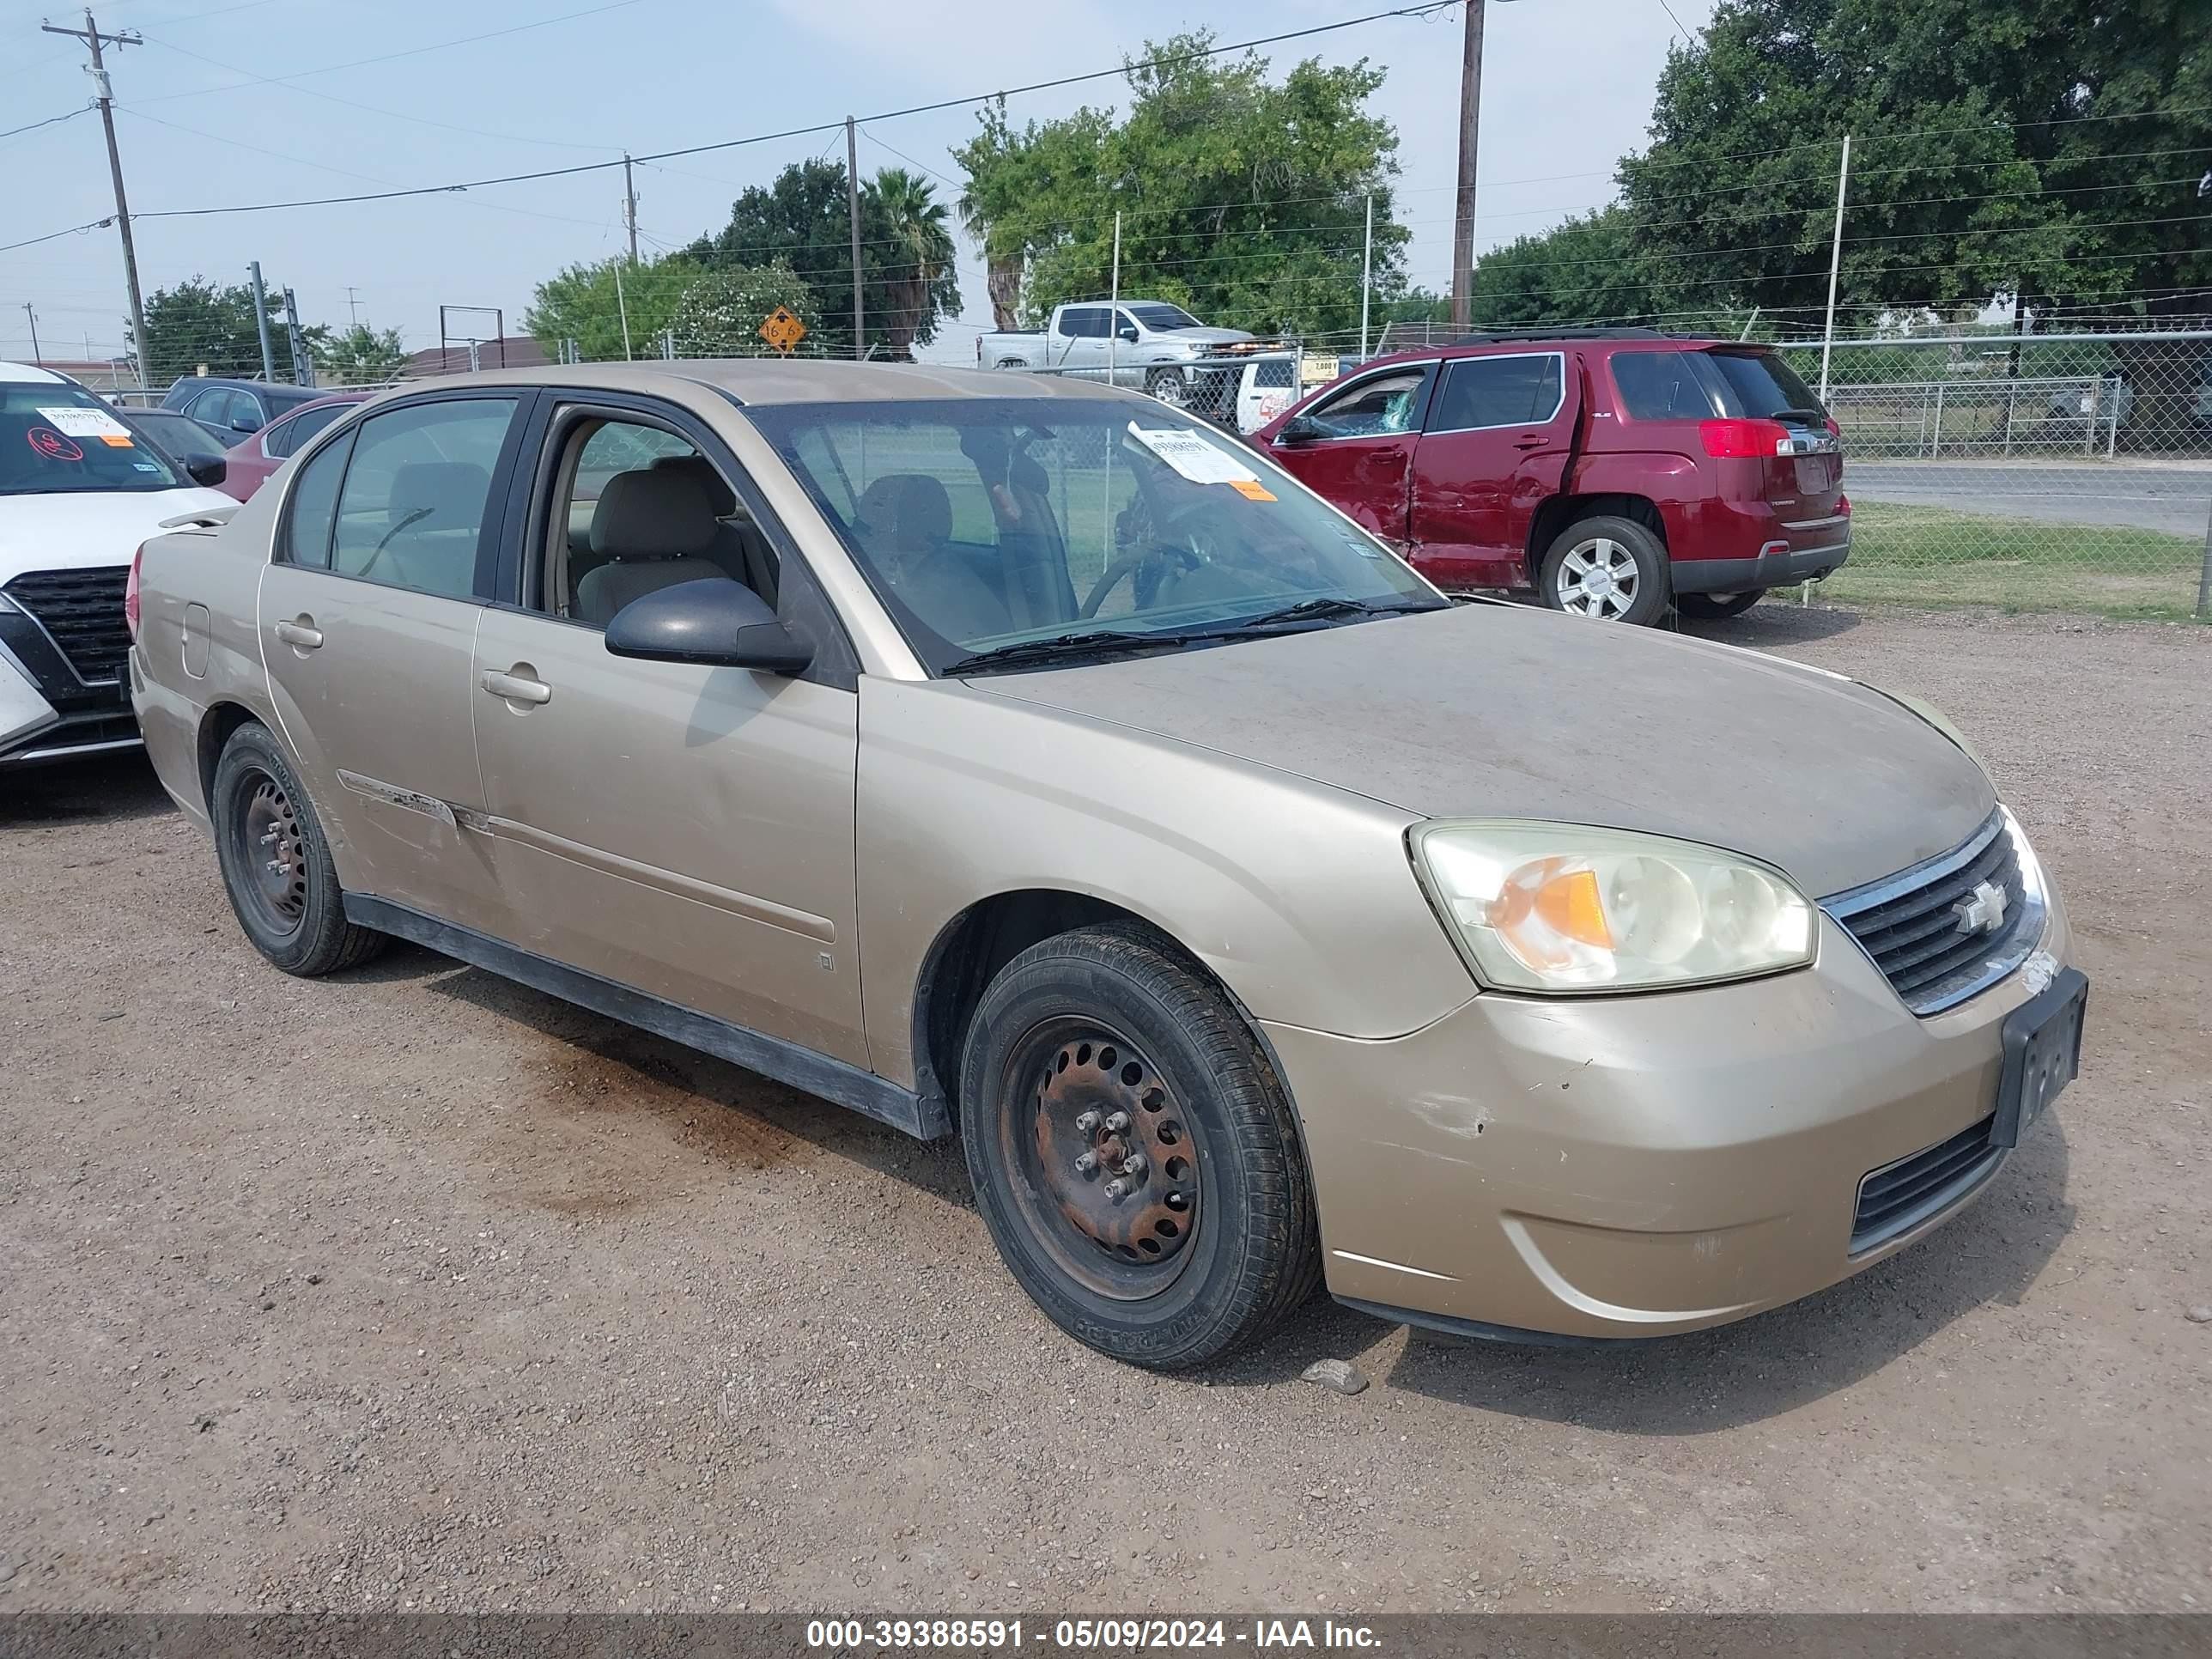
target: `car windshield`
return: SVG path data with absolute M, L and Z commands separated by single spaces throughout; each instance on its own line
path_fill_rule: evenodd
M 1164 302 L 1127 302 L 1121 307 L 1146 328 L 1157 331 L 1202 327 L 1196 319 L 1177 307 Z
M 0 495 L 164 490 L 185 483 L 167 457 L 152 445 L 138 441 L 114 410 L 87 392 L 68 384 L 0 383 Z
M 1448 605 L 1389 550 L 1242 446 L 1160 406 L 1130 399 L 998 398 L 748 408 L 746 411 L 805 485 L 931 672 L 944 674 L 1126 652 L 1180 648 Z

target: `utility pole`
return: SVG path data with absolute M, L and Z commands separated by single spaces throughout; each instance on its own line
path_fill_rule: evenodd
M 1370 304 L 1371 290 L 1372 216 L 1372 196 L 1370 191 L 1365 197 L 1365 228 L 1363 257 L 1359 354 L 1363 360 L 1367 356 L 1370 331 Z
M 360 320 L 357 297 L 357 288 L 354 285 L 347 285 L 347 290 L 351 326 L 358 327 Z
M 289 343 L 293 362 L 295 385 L 312 387 L 317 384 L 312 354 L 307 345 L 300 324 L 295 297 L 293 290 L 288 286 L 283 292 Z
M 266 294 L 258 259 L 249 264 L 249 270 L 256 317 L 263 380 L 272 383 L 275 378 L 267 312 Z
M 1477 161 L 1486 0 L 1466 0 L 1451 307 L 1451 321 L 1455 331 L 1466 331 L 1471 325 L 1472 276 L 1475 230 Z
M 41 356 L 37 331 L 37 321 L 33 302 L 26 301 L 23 306 L 29 321 L 31 343 L 33 346 L 32 363 L 34 368 L 40 366 Z
M 1851 136 L 1846 133 L 1842 143 L 1829 277 L 1818 392 L 1819 398 L 1825 406 L 1829 392 L 1829 378 L 1834 330 L 1834 316 L 1838 282 L 1840 253 L 1850 165 Z M 1940 420 L 1937 434 L 1940 442 Z
M 636 204 L 631 157 L 626 151 L 623 156 L 625 189 L 624 216 L 628 235 L 629 263 L 634 266 L 639 262 Z
M 857 361 L 866 357 L 859 185 L 857 173 L 856 128 L 854 119 L 849 116 L 845 123 L 848 140 L 848 215 L 853 277 L 854 356 Z
M 139 359 L 138 368 L 141 383 L 150 385 L 154 378 L 128 206 L 112 113 L 112 87 L 102 58 L 102 45 L 124 46 L 143 44 L 142 37 L 133 29 L 103 34 L 88 6 L 85 12 L 85 27 L 80 31 L 42 22 L 42 31 L 84 40 L 91 54 L 88 72 L 92 75 L 106 137 L 131 308 L 134 348 Z

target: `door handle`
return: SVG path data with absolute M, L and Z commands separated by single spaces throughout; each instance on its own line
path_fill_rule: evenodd
M 513 672 L 485 670 L 480 682 L 484 691 L 506 701 L 538 705 L 548 703 L 552 695 L 552 689 L 543 682 Z
M 319 648 L 324 643 L 324 635 L 319 629 L 312 625 L 312 619 L 305 615 L 295 620 L 281 620 L 275 623 L 273 631 L 280 641 L 303 651 Z
M 1542 447 L 1551 441 L 1545 435 L 1531 434 L 1523 435 L 1514 441 L 1514 447 L 1523 450 L 1532 450 Z

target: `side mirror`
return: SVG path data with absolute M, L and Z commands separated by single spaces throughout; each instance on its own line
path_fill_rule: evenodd
M 209 487 L 220 486 L 227 477 L 227 460 L 223 456 L 202 456 L 187 461 L 185 466 L 186 474 L 197 483 Z
M 1139 339 L 1139 331 L 1134 325 L 1123 325 L 1117 331 L 1118 337 L 1123 343 L 1134 343 Z
M 242 435 L 249 435 L 259 430 L 261 423 L 250 416 L 234 416 L 228 423 L 231 430 Z
M 1301 414 L 1291 418 L 1278 433 L 1276 442 L 1295 444 L 1314 441 L 1324 435 L 1322 429 L 1307 415 Z
M 782 623 L 764 600 L 751 588 L 728 577 L 715 576 L 675 584 L 641 596 L 620 610 L 605 628 L 605 647 L 611 655 L 632 659 L 747 668 L 780 674 L 796 674 L 812 661 L 813 647 Z

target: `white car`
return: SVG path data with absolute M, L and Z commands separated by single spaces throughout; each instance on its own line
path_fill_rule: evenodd
M 203 462 L 196 477 L 137 437 L 101 399 L 67 377 L 21 363 L 0 362 L 0 772 L 29 763 L 136 746 L 139 739 L 124 671 L 130 644 L 125 619 L 125 587 L 137 548 L 169 524 L 226 518 L 239 504 L 207 485 L 222 479 L 222 462 Z

